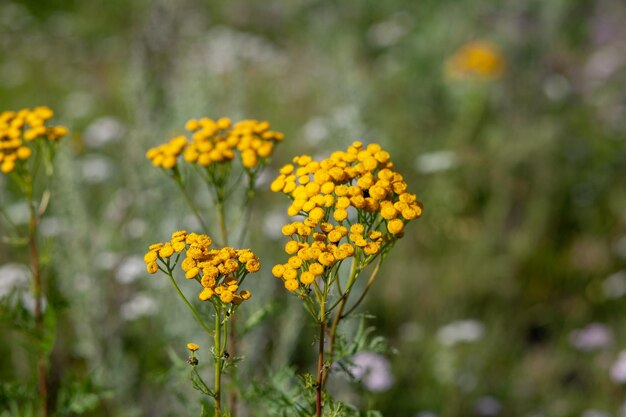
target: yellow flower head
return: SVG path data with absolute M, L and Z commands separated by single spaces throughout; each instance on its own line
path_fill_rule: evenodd
M 184 272 L 187 279 L 197 281 L 200 285 L 199 300 L 206 301 L 212 299 L 214 294 L 218 294 L 221 303 L 229 303 L 238 304 L 250 298 L 250 293 L 246 291 L 236 294 L 240 282 L 247 274 L 258 272 L 260 268 L 259 258 L 249 249 L 237 249 L 230 247 L 225 247 L 218 250 L 212 248 L 212 240 L 208 235 L 180 231 L 172 233 L 170 242 L 152 244 L 144 257 L 148 273 L 156 273 L 160 269 L 169 274 L 173 274 L 178 261 L 182 259 L 180 267 Z
M 275 144 L 282 141 L 285 137 L 282 133 L 271 130 L 269 122 L 249 119 L 240 121 L 233 124 L 230 119 L 224 117 L 216 120 L 206 117 L 198 119 L 191 119 L 186 122 L 185 129 L 191 133 L 191 140 L 184 136 L 178 136 L 166 143 L 150 149 L 146 154 L 147 158 L 151 160 L 154 166 L 170 169 L 177 167 L 180 154 L 184 161 L 206 167 L 216 164 L 222 164 L 230 162 L 239 154 L 243 166 L 249 170 L 265 164 L 268 157 L 272 154 Z
M 67 128 L 60 126 L 48 126 L 47 121 L 54 115 L 50 108 L 43 106 L 32 109 L 24 109 L 17 111 L 4 111 L 0 113 L 0 172 L 7 174 L 13 171 L 17 166 L 30 158 L 33 152 L 31 145 L 38 143 L 54 143 L 59 141 L 63 137 L 67 135 Z
M 166 143 L 150 149 L 147 151 L 146 156 L 151 161 L 154 166 L 166 169 L 174 169 L 177 165 L 177 158 L 183 151 L 187 143 L 187 139 L 183 136 L 176 136 Z
M 192 343 L 188 343 L 187 346 L 188 350 L 192 351 L 190 352 L 194 352 L 198 350 L 199 350 L 200 346 L 198 344 Z
M 357 262 L 370 262 L 403 235 L 406 223 L 421 216 L 422 207 L 415 195 L 408 193 L 408 186 L 402 175 L 395 171 L 390 155 L 380 145 L 355 142 L 344 151 L 335 151 L 326 159 L 316 161 L 309 155 L 296 156 L 291 163 L 284 166 L 270 187 L 275 192 L 281 192 L 289 196 L 292 201 L 288 209 L 289 216 L 303 216 L 302 220 L 286 224 L 281 230 L 284 235 L 290 237 L 284 248 L 289 257 L 287 263 L 274 265 L 271 274 L 283 280 L 286 288 L 291 291 L 312 284 L 316 277 L 331 273 L 347 258 L 355 257 Z
M 484 40 L 478 40 L 466 44 L 451 56 L 446 63 L 446 72 L 449 77 L 455 79 L 497 79 L 501 77 L 505 69 L 505 61 L 503 57 L 496 47 L 491 42 Z

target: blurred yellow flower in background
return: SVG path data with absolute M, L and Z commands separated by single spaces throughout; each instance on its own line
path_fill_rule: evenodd
M 473 79 L 492 80 L 500 78 L 504 73 L 506 65 L 506 61 L 500 52 L 493 43 L 485 40 L 475 40 L 464 45 L 458 50 L 446 61 L 445 68 L 446 75 L 452 79 Z

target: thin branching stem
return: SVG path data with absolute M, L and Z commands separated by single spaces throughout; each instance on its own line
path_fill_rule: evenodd
M 197 311 L 184 295 L 175 280 L 172 273 L 172 269 L 170 269 L 168 264 L 168 269 L 169 270 L 165 271 L 174 287 L 181 298 L 185 303 L 197 321 L 207 333 L 211 334 L 213 332 L 209 328 L 200 317 Z
M 175 177 L 175 182 L 180 190 L 186 201 L 189 206 L 200 224 L 205 233 L 209 234 L 209 228 L 201 215 L 200 210 L 197 206 L 193 199 L 189 195 L 186 190 L 179 176 Z
M 352 287 L 357 277 L 360 270 L 357 264 L 358 262 L 355 257 L 352 264 L 345 292 L 344 292 L 339 300 L 329 310 L 329 312 L 338 305 L 340 305 L 334 316 L 331 326 L 329 336 L 329 344 L 328 353 L 331 358 L 334 352 L 335 343 L 338 326 Z M 323 377 L 321 384 L 325 384 L 328 376 L 327 372 Z
M 359 298 L 351 308 L 345 313 L 339 318 L 341 319 L 345 318 L 348 316 L 357 308 L 364 299 L 369 290 L 373 284 L 379 272 L 384 258 L 381 257 L 375 267 L 370 276 L 368 280 L 365 288 L 363 292 Z

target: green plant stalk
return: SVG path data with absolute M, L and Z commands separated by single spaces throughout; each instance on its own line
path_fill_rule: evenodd
M 336 336 L 339 323 L 342 318 L 342 314 L 348 299 L 351 289 L 355 282 L 359 272 L 359 269 L 357 265 L 358 261 L 354 258 L 350 271 L 348 282 L 345 291 L 338 302 L 339 308 L 335 313 L 329 334 L 329 343 L 328 354 L 332 357 L 334 350 Z M 323 386 L 326 382 L 328 374 L 325 374 L 321 382 Z M 336 302 L 330 310 L 334 309 L 337 304 Z
M 229 240 L 225 208 L 225 192 L 224 187 L 220 185 L 216 189 L 216 200 L 221 240 L 224 247 L 228 245 Z M 237 348 L 236 319 L 233 315 L 228 322 L 224 324 L 226 335 L 227 331 L 230 335 L 227 347 L 229 355 L 236 355 Z M 227 401 L 231 417 L 236 417 L 237 413 L 237 395 L 234 389 L 228 391 Z
M 221 381 L 222 361 L 223 353 L 221 337 L 222 333 L 221 310 L 215 306 L 214 350 L 215 371 L 214 378 L 214 395 L 215 393 L 214 414 L 215 417 L 221 417 Z
M 384 258 L 382 256 L 376 265 L 369 278 L 365 288 L 363 292 L 359 298 L 351 308 L 345 313 L 341 315 L 340 319 L 348 317 L 360 304 L 364 299 L 369 290 L 373 284 L 379 272 Z
M 324 359 L 326 324 L 326 312 L 325 310 L 327 290 L 325 290 L 320 306 L 319 327 L 320 325 L 319 337 L 318 356 L 317 373 L 316 396 L 316 417 L 322 417 L 323 411 L 322 396 L 325 377 L 324 372 Z M 325 288 L 327 288 L 326 284 Z
M 202 217 L 198 208 L 193 200 L 189 195 L 185 189 L 180 177 L 180 175 L 174 175 L 175 183 L 176 183 L 184 197 L 187 203 L 193 212 L 205 233 L 209 234 L 209 230 L 210 230 Z
M 44 330 L 42 306 L 42 297 L 43 289 L 41 272 L 41 268 L 37 244 L 38 224 L 39 221 L 37 208 L 33 198 L 33 190 L 32 177 L 28 176 L 25 181 L 25 192 L 28 198 L 30 215 L 29 224 L 29 242 L 31 266 L 34 281 L 33 294 L 35 301 L 35 330 L 40 343 L 43 339 L 44 335 Z M 43 417 L 49 417 L 45 351 L 39 344 L 37 363 L 38 386 L 41 408 Z
M 196 320 L 208 334 L 212 333 L 208 326 L 203 322 L 198 313 L 191 303 L 189 302 L 180 289 L 175 280 L 172 273 L 172 268 L 171 270 L 168 263 L 167 268 L 167 274 L 180 297 L 185 303 L 194 316 Z
M 217 191 L 218 197 L 216 203 L 218 210 L 218 219 L 220 231 L 220 235 L 221 241 L 223 246 L 228 246 L 228 233 L 226 223 L 226 217 L 224 200 L 223 191 Z

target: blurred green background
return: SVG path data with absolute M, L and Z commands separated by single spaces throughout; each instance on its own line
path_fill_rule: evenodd
M 48 104 L 71 133 L 58 156 L 51 209 L 42 225 L 51 304 L 57 313 L 58 333 L 52 356 L 53 394 L 63 415 L 118 416 L 163 416 L 198 415 L 197 396 L 185 379 L 185 344 L 199 334 L 164 277 L 147 277 L 142 259 L 146 246 L 183 227 L 194 228 L 194 220 L 174 186 L 144 158 L 145 150 L 182 131 L 185 120 L 198 116 L 265 119 L 286 135 L 261 183 L 262 189 L 253 213 L 250 246 L 260 253 L 264 272 L 250 284 L 254 297 L 242 312 L 242 321 L 269 304 L 273 313 L 242 342 L 245 375 L 261 381 L 270 368 L 294 363 L 304 370 L 312 370 L 312 329 L 302 308 L 268 272 L 281 258 L 280 226 L 285 220 L 286 200 L 266 190 L 276 170 L 299 152 L 323 156 L 356 140 L 381 143 L 425 207 L 424 217 L 412 223 L 389 257 L 363 311 L 376 315 L 370 322 L 398 353 L 390 356 L 392 385 L 381 390 L 334 381 L 338 396 L 381 411 L 387 416 L 626 416 L 626 28 L 626 4 L 620 0 L 331 1 L 295 0 L 196 2 L 185 0 L 125 1 L 1 1 L 0 8 L 0 111 Z M 15 316 L 0 320 L 0 405 L 36 396 L 29 339 L 13 327 Z M 499 77 L 450 77 L 445 64 L 464 44 L 481 39 L 492 42 L 506 67 Z M 7 219 L 0 219 L 0 297 L 17 288 L 24 291 L 19 301 L 29 310 L 24 248 L 12 244 Z M 0 203 L 18 225 L 26 221 L 25 207 L 4 175 L 0 179 Z

